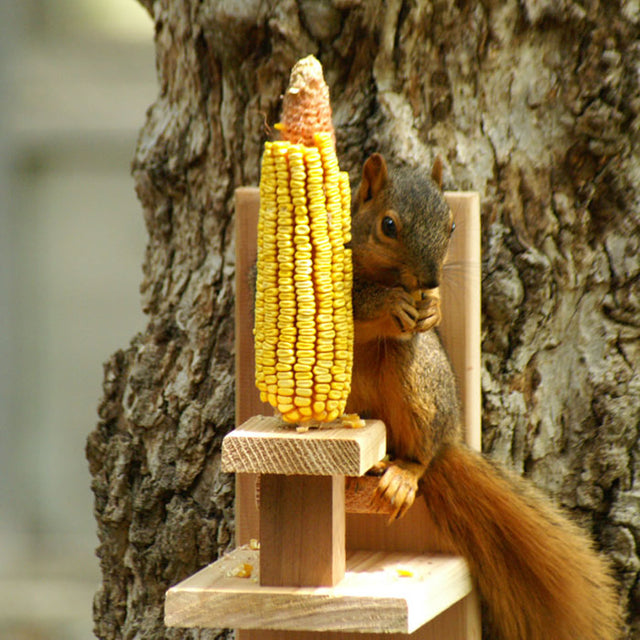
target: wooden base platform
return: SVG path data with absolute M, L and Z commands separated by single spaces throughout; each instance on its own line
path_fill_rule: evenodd
M 431 556 L 365 551 L 348 552 L 345 578 L 335 587 L 308 588 L 266 587 L 259 585 L 259 551 L 241 547 L 167 591 L 164 622 L 171 627 L 232 627 L 242 629 L 267 629 L 377 633 L 411 633 L 471 593 L 472 584 L 467 565 L 460 557 Z M 233 577 L 239 568 L 251 570 L 251 577 Z

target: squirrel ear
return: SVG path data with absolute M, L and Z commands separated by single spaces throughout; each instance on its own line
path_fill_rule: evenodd
M 363 173 L 362 180 L 359 191 L 359 197 L 362 202 L 366 202 L 375 197 L 386 185 L 388 180 L 387 165 L 382 155 L 378 153 L 374 153 L 366 161 L 363 168 Z
M 440 156 L 436 156 L 432 169 L 431 176 L 433 180 L 437 185 L 442 190 L 443 166 Z

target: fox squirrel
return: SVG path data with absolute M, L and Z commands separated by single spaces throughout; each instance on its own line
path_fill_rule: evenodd
M 353 298 L 355 341 L 352 389 L 346 410 L 385 421 L 392 461 L 379 467 L 378 499 L 392 502 L 395 517 L 402 516 L 419 492 L 423 494 L 443 548 L 466 557 L 481 595 L 493 637 L 505 640 L 610 640 L 619 637 L 619 612 L 613 578 L 585 535 L 530 484 L 466 447 L 462 441 L 460 410 L 454 376 L 435 329 L 440 320 L 439 283 L 453 225 L 452 215 L 441 193 L 442 165 L 436 160 L 431 177 L 406 168 L 389 173 L 383 156 L 375 154 L 366 161 L 352 211 Z

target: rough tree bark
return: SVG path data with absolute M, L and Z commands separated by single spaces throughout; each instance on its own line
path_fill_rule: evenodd
M 484 446 L 487 451 L 549 490 L 589 528 L 615 563 L 630 624 L 629 637 L 640 637 L 640 460 L 638 440 L 640 413 L 640 160 L 638 156 L 640 97 L 640 8 L 634 0 L 434 0 L 228 0 L 142 0 L 155 21 L 159 94 L 148 112 L 132 167 L 149 235 L 141 292 L 149 326 L 106 363 L 99 424 L 88 440 L 87 451 L 92 476 L 104 582 L 95 600 L 96 634 L 101 638 L 211 638 L 217 633 L 165 630 L 161 621 L 164 589 L 212 560 L 229 545 L 233 536 L 232 479 L 219 472 L 219 442 L 233 424 L 233 188 L 257 182 L 261 145 L 278 115 L 279 99 L 294 61 L 311 52 L 321 59 L 332 90 L 341 164 L 356 177 L 364 156 L 379 149 L 393 159 L 429 166 L 436 153 L 446 160 L 448 188 L 480 190 L 483 204 L 483 368 Z

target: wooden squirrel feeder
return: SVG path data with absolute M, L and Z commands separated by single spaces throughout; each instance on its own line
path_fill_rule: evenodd
M 437 546 L 428 547 L 430 522 L 424 501 L 420 497 L 404 517 L 388 526 L 386 514 L 372 513 L 369 503 L 377 479 L 364 476 L 367 470 L 385 456 L 385 426 L 378 420 L 367 421 L 363 428 L 339 427 L 298 432 L 271 416 L 271 408 L 261 402 L 255 385 L 252 305 L 247 276 L 255 260 L 259 189 L 246 187 L 236 190 L 236 416 L 239 427 L 223 440 L 222 471 L 237 473 L 236 520 L 237 549 L 167 591 L 164 620 L 170 627 L 237 628 L 239 640 L 279 640 L 315 638 L 392 638 L 411 633 L 414 639 L 468 640 L 481 638 L 478 605 L 465 560 L 438 554 Z M 455 282 L 441 287 L 443 317 L 440 332 L 459 381 L 468 444 L 480 447 L 480 242 L 479 199 L 477 193 L 447 193 L 457 226 L 447 259 L 456 266 Z

